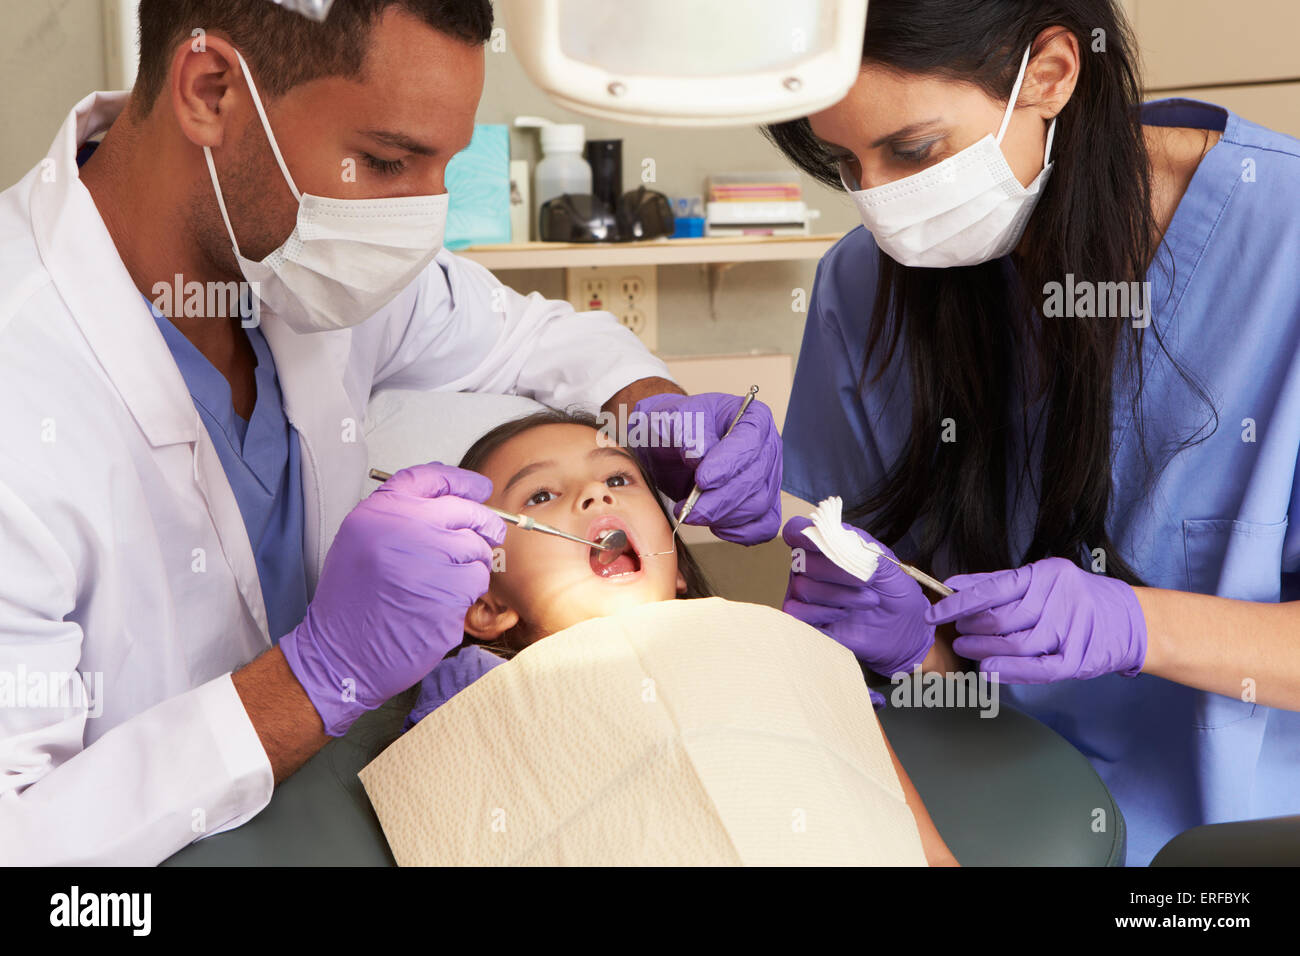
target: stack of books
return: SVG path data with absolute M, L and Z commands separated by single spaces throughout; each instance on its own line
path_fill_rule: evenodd
M 808 235 L 809 220 L 813 218 L 802 199 L 801 186 L 795 174 L 787 172 L 720 174 L 709 178 L 705 233 L 709 236 L 778 235 Z

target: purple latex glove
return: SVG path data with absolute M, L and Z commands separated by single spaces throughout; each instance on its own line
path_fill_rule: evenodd
M 885 697 L 880 693 L 869 687 L 868 689 L 873 709 L 878 710 L 884 708 L 886 701 Z
M 455 657 L 444 658 L 421 682 L 417 699 L 403 726 L 403 732 L 412 728 L 428 715 L 495 667 L 507 663 L 504 659 L 481 647 L 471 645 L 462 649 Z
M 505 524 L 481 504 L 491 493 L 492 483 L 483 475 L 435 463 L 399 471 L 348 514 L 328 552 L 316 592 L 300 625 L 279 641 L 286 660 L 322 718 L 327 734 L 341 737 L 357 718 L 423 678 L 463 637 L 464 618 L 470 605 L 488 589 L 493 547 L 504 542 Z
M 783 606 L 785 612 L 817 628 L 852 651 L 857 658 L 877 673 L 886 676 L 910 671 L 927 656 L 934 642 L 935 629 L 924 617 L 930 606 L 918 584 L 893 564 L 882 559 L 869 581 L 864 582 L 833 564 L 802 532 L 813 523 L 806 517 L 794 517 L 783 528 L 783 540 L 792 548 L 804 549 L 804 570 L 792 570 Z M 893 552 L 864 531 L 848 524 L 844 525 L 892 556 Z
M 772 539 L 781 525 L 780 490 L 782 475 L 782 443 L 768 406 L 755 399 L 729 436 L 721 439 L 743 402 L 743 397 L 714 392 L 689 396 L 667 393 L 648 397 L 636 403 L 628 422 L 629 443 L 658 487 L 676 503 L 673 514 L 679 517 L 682 505 L 696 483 L 702 491 L 685 524 L 708 526 L 719 538 L 749 545 Z
M 1017 569 L 955 576 L 944 582 L 957 591 L 933 605 L 925 617 L 934 626 L 953 621 L 960 635 L 953 643 L 954 652 L 978 662 L 981 673 L 997 675 L 1002 683 L 1039 684 L 1118 673 L 1131 677 L 1140 673 L 1146 657 L 1147 637 L 1145 618 L 1133 588 L 1121 581 L 1084 570 L 1063 558 L 1047 558 Z

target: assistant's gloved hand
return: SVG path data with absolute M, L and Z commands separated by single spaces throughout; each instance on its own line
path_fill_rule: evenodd
M 506 528 L 502 520 L 480 504 L 491 495 L 492 483 L 483 475 L 432 462 L 398 472 L 348 514 L 328 552 L 316 593 L 301 624 L 279 642 L 289 666 L 322 718 L 327 734 L 341 737 L 359 716 L 419 681 L 463 638 L 464 619 L 469 606 L 488 589 L 493 547 L 503 543 Z
M 754 399 L 729 436 L 721 439 L 745 399 L 717 392 L 696 395 L 658 394 L 638 401 L 629 417 L 629 445 L 640 423 L 637 416 L 644 416 L 644 441 L 637 441 L 633 450 L 661 490 L 676 502 L 675 517 L 696 483 L 702 492 L 684 523 L 710 527 L 719 538 L 743 544 L 755 544 L 772 539 L 780 526 L 780 488 L 782 477 L 782 443 L 768 406 Z
M 835 565 L 801 532 L 813 524 L 807 517 L 794 517 L 783 528 L 783 540 L 792 548 L 804 548 L 804 571 L 792 570 L 782 610 L 822 631 L 852 651 L 857 658 L 877 673 L 888 677 L 900 672 L 909 672 L 927 656 L 934 643 L 935 628 L 924 617 L 930 606 L 919 585 L 893 564 L 882 559 L 869 581 L 864 582 Z M 844 525 L 892 556 L 893 552 L 864 531 L 848 524 Z
M 1073 679 L 1087 679 L 1111 673 L 1136 676 L 1143 667 L 1148 642 L 1145 618 L 1133 587 L 1118 580 L 1086 571 L 1063 558 L 1049 558 L 1012 570 L 953 576 L 945 582 L 957 592 L 932 605 L 925 617 L 934 626 L 953 621 L 960 635 L 953 643 L 954 652 L 978 662 L 981 673 L 996 674 L 1002 683 L 1037 684 Z
M 417 699 L 403 726 L 403 732 L 412 728 L 431 712 L 441 706 L 495 667 L 505 663 L 505 659 L 494 654 L 483 648 L 471 645 L 462 649 L 456 656 L 443 659 L 421 682 Z

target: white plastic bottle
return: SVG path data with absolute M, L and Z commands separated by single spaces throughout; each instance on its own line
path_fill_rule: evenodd
M 547 201 L 563 194 L 590 194 L 592 190 L 592 171 L 582 154 L 585 144 L 585 126 L 578 124 L 556 124 L 538 117 L 518 117 L 515 122 L 516 127 L 534 127 L 539 128 L 543 155 L 535 170 L 534 229 L 538 229 L 541 208 Z

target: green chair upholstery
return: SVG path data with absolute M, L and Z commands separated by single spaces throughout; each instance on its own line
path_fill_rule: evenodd
M 1002 705 L 994 718 L 980 717 L 977 708 L 885 708 L 880 714 L 887 736 L 949 848 L 963 865 L 1069 866 L 1123 866 L 1126 854 L 1126 827 L 1120 809 L 1087 759 L 1061 736 L 1033 718 Z
M 1300 865 L 1300 816 L 1285 816 L 1237 822 L 1205 825 L 1187 830 L 1170 840 L 1157 854 L 1151 863 L 1152 867 L 1209 866 L 1232 866 L 1247 867 Z

